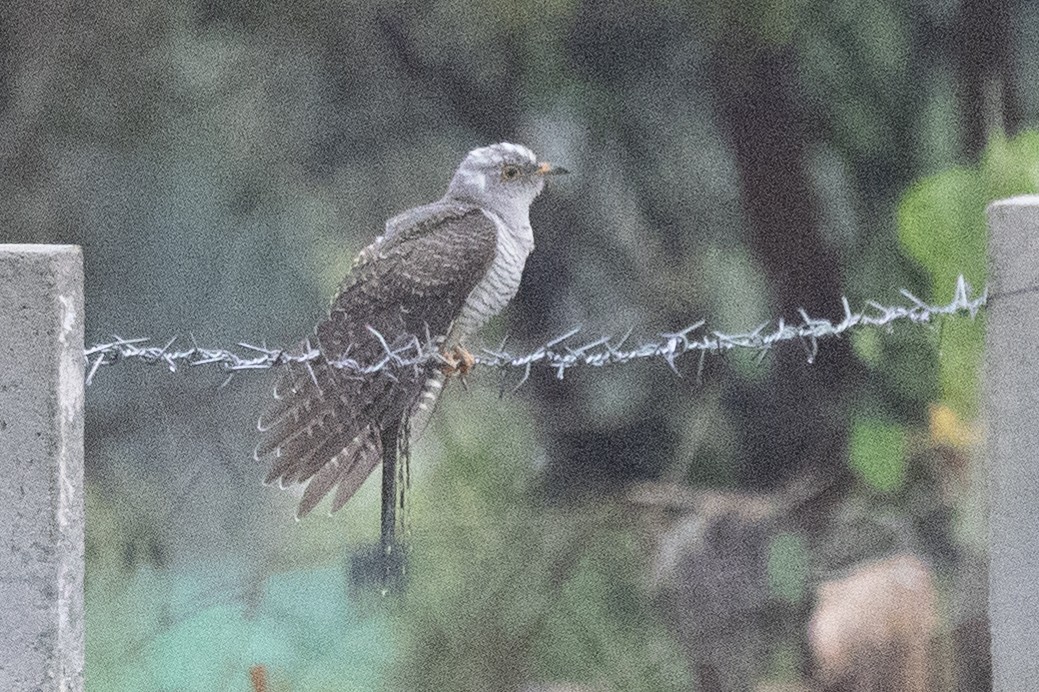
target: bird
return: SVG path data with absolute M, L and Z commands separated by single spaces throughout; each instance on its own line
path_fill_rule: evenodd
M 550 176 L 567 173 L 566 169 L 541 160 L 526 146 L 504 142 L 471 150 L 462 160 L 440 200 L 402 212 L 386 221 L 383 233 L 359 253 L 331 302 L 329 313 L 302 347 L 316 347 L 322 357 L 311 364 L 286 366 L 275 384 L 270 404 L 258 422 L 259 439 L 253 457 L 270 465 L 265 481 L 286 486 L 306 484 L 295 515 L 301 520 L 334 490 L 331 512 L 342 509 L 378 465 L 383 462 L 383 521 L 392 523 L 393 468 L 401 448 L 422 433 L 449 375 L 465 375 L 475 362 L 464 343 L 516 295 L 527 258 L 535 246 L 528 211 Z M 381 361 L 390 349 L 421 342 L 435 345 L 441 357 L 414 367 L 384 368 L 368 374 L 334 365 L 347 357 L 362 367 Z

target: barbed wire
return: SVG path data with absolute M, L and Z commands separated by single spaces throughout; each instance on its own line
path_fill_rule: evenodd
M 618 338 L 605 336 L 583 343 L 573 343 L 582 328 L 576 327 L 521 355 L 506 352 L 504 343 L 497 349 L 483 348 L 475 357 L 476 366 L 498 369 L 515 368 L 523 372 L 517 387 L 526 382 L 535 366 L 552 369 L 560 380 L 568 369 L 579 366 L 599 367 L 641 360 L 661 360 L 678 374 L 677 359 L 691 353 L 699 353 L 698 375 L 702 370 L 705 355 L 744 349 L 758 352 L 762 358 L 776 344 L 794 340 L 803 346 L 808 363 L 815 361 L 820 340 L 836 337 L 861 327 L 888 327 L 898 322 L 926 323 L 938 316 L 967 315 L 973 319 L 988 301 L 988 288 L 975 295 L 962 275 L 958 278 L 952 301 L 943 305 L 930 305 L 903 288 L 900 292 L 908 304 L 888 306 L 870 300 L 862 311 L 853 312 L 847 299 L 842 297 L 844 316 L 840 322 L 812 317 L 802 310 L 800 323 L 792 324 L 781 318 L 744 333 L 725 333 L 707 329 L 704 319 L 675 332 L 665 332 L 634 347 L 626 347 L 633 330 Z M 191 348 L 178 347 L 179 338 L 173 338 L 160 345 L 149 338 L 125 339 L 114 335 L 111 341 L 95 345 L 84 350 L 88 365 L 86 381 L 89 385 L 100 367 L 130 361 L 153 365 L 162 364 L 174 373 L 181 365 L 192 367 L 213 365 L 231 373 L 296 364 L 309 367 L 320 360 L 359 376 L 383 373 L 391 376 L 394 368 L 416 368 L 432 361 L 448 362 L 428 334 L 425 340 L 414 337 L 402 345 L 392 346 L 377 332 L 369 327 L 384 349 L 380 360 L 366 365 L 347 357 L 336 360 L 326 359 L 309 340 L 296 350 L 276 349 L 239 342 L 242 352 L 200 346 L 192 340 Z

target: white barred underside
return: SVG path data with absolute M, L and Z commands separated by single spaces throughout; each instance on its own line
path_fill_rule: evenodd
M 515 295 L 518 290 L 526 260 L 533 247 L 533 236 L 528 222 L 520 229 L 510 229 L 496 214 L 483 210 L 485 214 L 495 223 L 497 230 L 496 256 L 487 274 L 470 293 L 452 327 L 442 348 L 446 351 L 462 343 L 502 310 Z M 444 374 L 438 372 L 426 381 L 412 423 L 412 439 L 417 439 L 428 422 L 445 380 Z
M 519 287 L 527 257 L 533 246 L 533 237 L 528 223 L 523 229 L 510 229 L 497 215 L 485 210 L 484 214 L 494 222 L 498 230 L 495 257 L 487 274 L 475 287 L 466 300 L 448 335 L 446 346 L 450 348 L 471 336 L 491 318 L 499 313 L 515 295 Z

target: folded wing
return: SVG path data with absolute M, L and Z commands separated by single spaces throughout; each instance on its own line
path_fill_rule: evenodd
M 315 340 L 323 358 L 310 364 L 288 366 L 275 385 L 272 404 L 259 421 L 260 439 L 254 456 L 271 464 L 266 482 L 308 483 L 297 514 L 304 517 L 331 490 L 337 487 L 332 512 L 343 506 L 382 460 L 382 429 L 397 425 L 414 411 L 427 381 L 436 374 L 436 362 L 414 367 L 388 367 L 368 375 L 331 365 L 347 358 L 366 368 L 381 362 L 389 349 L 443 340 L 476 284 L 486 275 L 495 257 L 496 225 L 479 207 L 453 203 L 431 205 L 361 252 L 333 301 L 328 318 L 316 327 Z

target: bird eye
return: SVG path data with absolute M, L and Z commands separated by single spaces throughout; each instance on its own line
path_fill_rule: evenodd
M 502 179 L 508 181 L 516 179 L 519 175 L 520 171 L 518 167 L 513 165 L 508 165 L 502 168 Z

